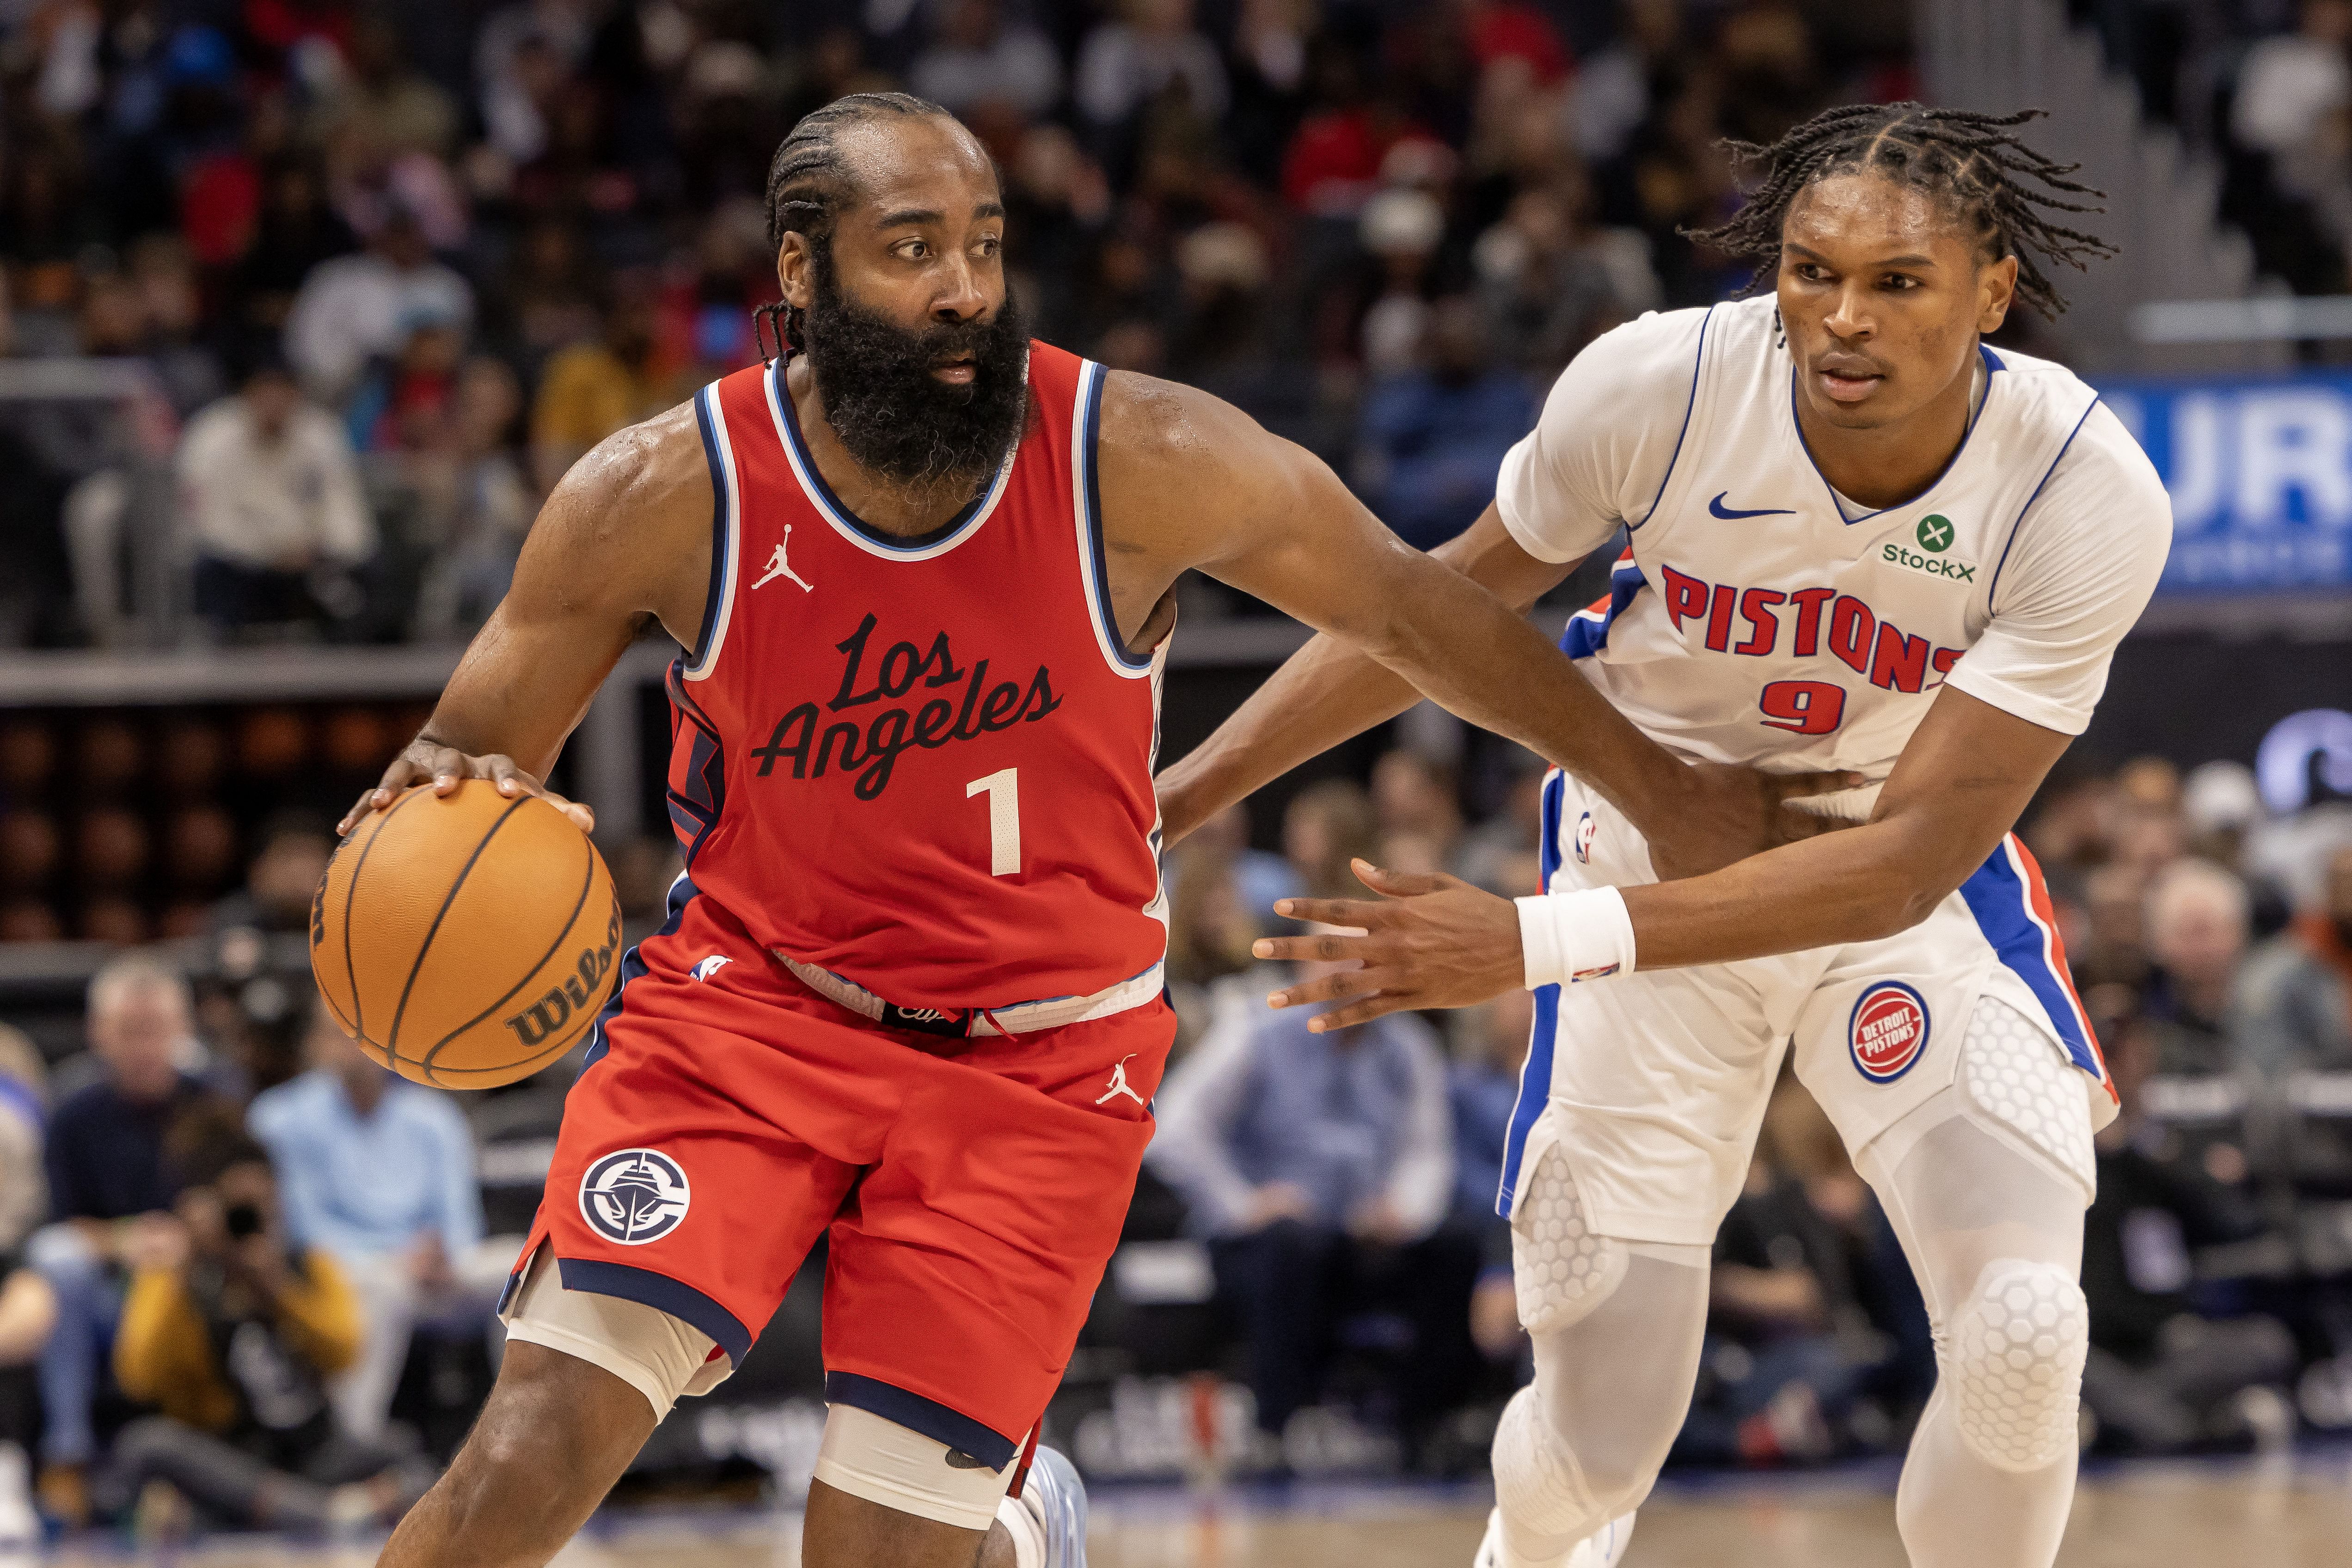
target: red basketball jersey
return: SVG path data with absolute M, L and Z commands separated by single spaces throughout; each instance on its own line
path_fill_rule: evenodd
M 1094 464 L 1103 368 L 1035 342 L 1028 354 L 1031 417 L 1015 450 L 982 496 L 934 533 L 897 538 L 863 524 L 828 489 L 803 441 L 779 362 L 731 374 L 698 393 L 697 408 L 717 499 L 712 585 L 697 648 L 672 667 L 673 747 L 667 802 L 695 891 L 721 902 L 763 946 L 911 1008 L 991 1008 L 1093 994 L 1155 975 L 1167 944 L 1152 780 L 1162 650 L 1130 658 L 1110 614 Z

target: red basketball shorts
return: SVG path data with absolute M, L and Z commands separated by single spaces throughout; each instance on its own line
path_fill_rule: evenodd
M 540 1213 L 521 1262 L 551 1241 L 564 1287 L 638 1300 L 697 1327 L 737 1363 L 775 1310 L 819 1234 L 830 1236 L 822 1330 L 828 1402 L 860 1406 L 1002 1469 L 1039 1419 L 1058 1382 L 1124 1222 L 1175 1019 L 1160 999 L 1104 1019 L 1011 1036 L 950 1038 L 884 1029 L 807 989 L 755 943 L 726 910 L 679 886 L 669 927 L 638 947 L 568 1102 Z

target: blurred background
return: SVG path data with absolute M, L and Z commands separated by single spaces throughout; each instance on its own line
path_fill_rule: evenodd
M 1004 172 L 1011 273 L 1042 337 L 1114 365 L 1202 384 L 1325 458 L 1401 535 L 1428 548 L 1469 524 L 1559 367 L 1613 323 L 1724 297 L 1745 270 L 1679 237 L 1738 204 L 1723 136 L 1767 142 L 1826 104 L 1903 99 L 2053 113 L 2032 135 L 2104 186 L 2120 261 L 2076 279 L 2062 321 L 2013 318 L 1999 342 L 2072 364 L 2101 387 L 2167 476 L 2179 531 L 2159 596 L 2117 658 L 2105 701 L 2026 820 L 2127 1109 L 2104 1136 L 2084 1275 L 2095 1322 L 2084 1440 L 2096 1457 L 2312 1450 L 2352 1431 L 2352 0 L 0 0 L 0 1547 L 47 1518 L 169 1539 L 198 1524 L 348 1528 L 389 1516 L 459 1440 L 493 1373 L 489 1303 L 534 1206 L 572 1069 L 463 1100 L 385 1081 L 316 1016 L 302 935 L 335 818 L 421 723 L 465 641 L 499 600 L 542 496 L 590 446 L 757 357 L 751 312 L 776 294 L 761 194 L 770 154 L 796 117 L 845 91 L 905 87 L 959 112 Z M 1526 997 L 1360 1030 L 1315 1127 L 1257 1125 L 1251 1082 L 1308 1047 L 1257 1003 L 1276 977 L 1247 956 L 1278 895 L 1345 890 L 1349 855 L 1534 890 L 1537 762 L 1425 705 L 1273 787 L 1174 854 L 1171 978 L 1183 1028 L 1149 1168 L 1048 1432 L 1097 1479 L 1477 1477 L 1499 1405 L 1526 1372 L 1491 1196 L 1529 1014 Z M 1844 1467 L 1900 1452 L 1933 1373 L 1925 1318 L 1885 1225 L 1815 1107 L 1789 1082 L 1717 1251 L 1717 1320 L 1677 1468 Z M 336 1258 L 353 1288 L 338 1352 L 265 1433 L 224 1421 L 197 1373 L 143 1363 L 124 1280 L 218 1238 L 188 1213 L 245 1217 Z M 671 1417 L 626 1485 L 637 1495 L 793 1496 L 822 1426 L 813 1276 L 729 1384 Z M 554 782 L 591 803 L 636 935 L 677 868 L 663 796 L 666 639 L 634 648 L 573 739 Z M 1190 578 L 1166 689 L 1166 761 L 1182 754 L 1304 638 L 1302 628 L 1227 588 Z M 212 1442 L 247 1455 L 236 1484 L 178 1485 Z M 1538 608 L 1555 627 L 1606 565 Z

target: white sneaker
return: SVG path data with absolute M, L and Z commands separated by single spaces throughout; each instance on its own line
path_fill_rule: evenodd
M 1556 1568 L 1617 1568 L 1631 1540 L 1635 1515 L 1630 1512 L 1611 1522 L 1572 1549 Z M 1510 1563 L 1504 1550 L 1499 1508 L 1491 1510 L 1486 1529 L 1474 1561 L 1473 1568 L 1523 1568 Z
M 1072 1462 L 1056 1449 L 1041 1445 L 1037 1447 L 1019 1500 L 1040 1522 L 1045 1541 L 1045 1568 L 1087 1568 L 1086 1544 L 1088 1505 L 1085 1485 Z

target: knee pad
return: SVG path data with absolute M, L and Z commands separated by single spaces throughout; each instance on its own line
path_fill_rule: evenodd
M 1515 1286 L 1520 1324 L 1533 1336 L 1571 1326 L 1599 1307 L 1623 1280 L 1630 1258 L 1625 1243 L 1593 1234 L 1565 1156 L 1556 1145 L 1546 1150 L 1512 1215 L 1511 1231 Z
M 2079 1070 L 2066 1062 L 2048 1033 L 2001 997 L 1981 995 L 1970 1012 L 1962 1047 L 1960 1078 L 1969 1108 L 2047 1156 L 2090 1193 L 2095 1190 L 2095 1167 L 2087 1101 Z
M 2011 1258 L 1989 1262 L 1952 1330 L 1946 1369 L 1960 1436 L 1971 1450 L 1997 1469 L 2019 1474 L 2043 1468 L 2073 1451 L 2077 1441 L 2077 1410 L 2087 1349 L 2088 1310 L 2085 1298 L 2070 1272 L 2054 1265 Z
M 1492 1465 L 1498 1505 L 1508 1520 L 1540 1535 L 1580 1538 L 1611 1516 L 1592 1495 L 1577 1458 L 1546 1416 L 1534 1386 L 1522 1387 L 1507 1404 L 1497 1426 L 1492 1450 Z

